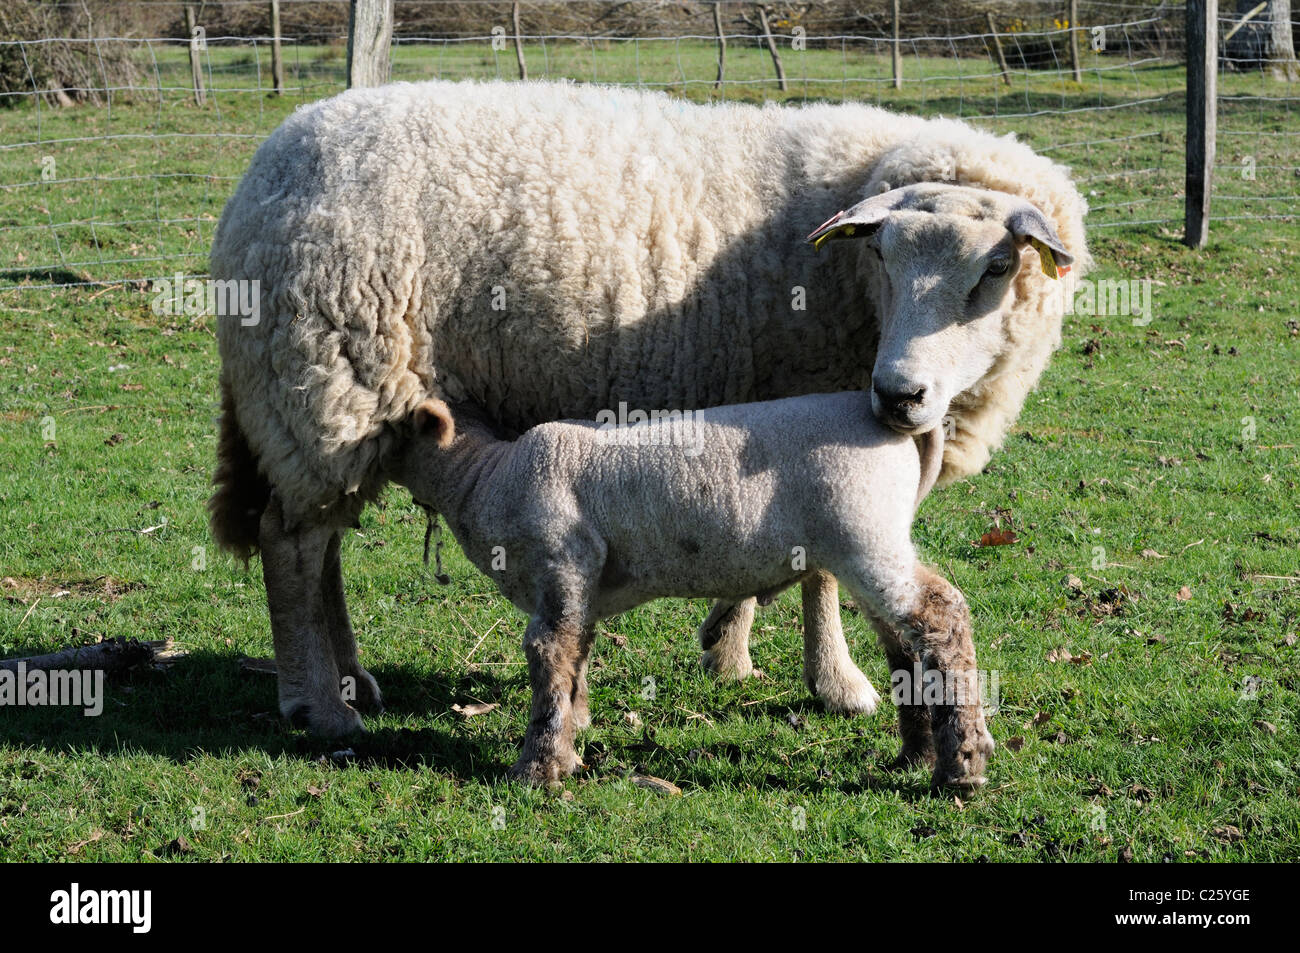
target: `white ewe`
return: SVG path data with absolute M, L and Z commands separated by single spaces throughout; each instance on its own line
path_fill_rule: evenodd
M 501 424 L 520 429 L 548 420 L 591 417 L 610 408 L 687 409 L 818 392 L 870 388 L 873 370 L 889 372 L 878 393 L 897 426 L 949 416 L 943 480 L 977 472 L 1000 441 L 1058 342 L 1062 304 L 1033 251 L 1012 258 L 1004 295 L 978 299 L 998 314 L 998 328 L 981 343 L 979 376 L 954 387 L 947 352 L 926 353 L 923 342 L 881 364 L 875 345 L 895 309 L 912 307 L 914 291 L 938 312 L 963 307 L 972 286 L 953 279 L 980 270 L 992 236 L 1085 259 L 1082 200 L 1064 169 L 1021 144 L 948 120 L 926 120 L 853 104 L 793 108 L 687 104 L 655 93 L 550 83 L 422 84 L 355 90 L 297 111 L 262 145 L 218 224 L 210 261 L 214 278 L 260 281 L 260 322 L 250 328 L 234 316 L 219 322 L 223 418 L 211 526 L 220 544 L 243 555 L 261 549 L 280 678 L 280 708 L 326 736 L 359 728 L 360 716 L 339 694 L 344 679 L 358 708 L 380 706 L 379 688 L 358 662 L 338 562 L 339 537 L 385 484 L 377 463 L 399 437 L 392 427 L 431 394 L 473 400 Z M 834 711 L 862 712 L 876 695 L 850 659 L 837 626 L 828 625 L 804 677 Z M 838 242 L 819 255 L 801 239 L 817 222 L 870 196 L 886 197 L 919 240 L 898 240 L 888 219 L 875 242 Z M 701 630 L 705 665 L 740 678 L 751 670 L 746 642 L 755 602 L 719 603 Z M 815 602 L 834 603 L 834 580 L 822 575 L 806 581 Z M 925 181 L 944 184 L 920 195 L 900 188 Z

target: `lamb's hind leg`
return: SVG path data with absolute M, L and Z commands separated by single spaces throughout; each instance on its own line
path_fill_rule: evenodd
M 260 522 L 259 539 L 278 673 L 280 713 L 291 721 L 325 737 L 337 737 L 362 729 L 361 715 L 342 700 L 340 674 L 332 644 L 322 581 L 331 537 L 335 534 L 335 527 L 308 523 L 286 528 L 280 499 L 273 493 Z
M 596 637 L 594 623 L 584 630 L 580 644 L 577 671 L 571 695 L 572 716 L 575 729 L 580 730 L 589 727 L 591 721 L 589 705 L 589 693 L 587 679 L 589 656 Z
M 821 701 L 829 711 L 847 715 L 873 714 L 881 698 L 867 678 L 852 661 L 842 629 L 837 580 L 827 572 L 818 571 L 805 579 L 802 586 L 804 625 L 804 681 L 813 695 Z
M 321 585 L 327 630 L 335 661 L 342 680 L 342 697 L 356 708 L 367 713 L 377 714 L 383 711 L 382 696 L 377 682 L 361 665 L 358 658 L 357 646 L 345 598 L 340 556 L 343 531 L 339 529 L 330 538 L 325 551 Z

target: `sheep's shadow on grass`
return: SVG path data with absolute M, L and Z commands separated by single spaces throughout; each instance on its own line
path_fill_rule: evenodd
M 451 778 L 500 784 L 522 743 L 522 725 L 463 718 L 452 712 L 452 704 L 472 698 L 491 700 L 513 693 L 527 681 L 523 671 L 503 676 L 488 670 L 428 673 L 397 666 L 375 666 L 371 670 L 385 690 L 386 716 L 368 719 L 368 732 L 335 741 L 320 740 L 291 727 L 278 714 L 275 678 L 267 674 L 241 673 L 237 655 L 196 651 L 174 662 L 167 671 L 139 670 L 105 680 L 102 714 L 87 717 L 79 707 L 10 707 L 0 712 L 0 744 L 11 749 L 94 754 L 109 758 L 123 752 L 152 754 L 185 765 L 204 752 L 227 757 L 252 752 L 299 761 L 325 760 L 369 770 L 430 770 Z M 882 766 L 893 753 L 867 749 L 893 746 L 862 731 L 863 758 L 841 765 L 828 777 L 813 759 L 761 765 L 762 755 L 743 740 L 715 739 L 701 749 L 658 743 L 652 730 L 635 737 L 579 735 L 578 746 L 589 766 L 576 780 L 598 781 L 645 773 L 666 777 L 685 787 L 704 790 L 739 783 L 765 790 L 804 792 L 831 789 L 850 794 L 889 790 L 910 801 L 929 795 L 924 773 L 887 771 Z M 820 711 L 820 704 L 810 700 L 802 704 L 771 702 L 758 706 L 722 708 L 747 720 L 782 725 Z M 446 713 L 432 725 L 403 726 L 404 717 Z M 845 721 L 845 734 L 860 735 L 852 721 Z
M 0 744 L 10 747 L 109 754 L 119 751 L 146 752 L 183 764 L 200 752 L 227 753 L 257 750 L 274 757 L 315 760 L 349 748 L 355 753 L 345 759 L 358 764 L 397 768 L 429 767 L 454 776 L 475 776 L 501 770 L 498 744 L 465 730 L 451 710 L 453 701 L 500 694 L 504 688 L 493 673 L 477 672 L 451 677 L 379 667 L 371 669 L 385 689 L 387 711 L 395 715 L 447 712 L 446 726 L 407 728 L 371 720 L 372 731 L 336 741 L 319 740 L 289 726 L 278 714 L 275 677 L 269 675 L 241 673 L 237 656 L 198 651 L 174 662 L 167 671 L 139 670 L 106 679 L 100 715 L 83 715 L 83 707 L 5 707 L 0 718 Z

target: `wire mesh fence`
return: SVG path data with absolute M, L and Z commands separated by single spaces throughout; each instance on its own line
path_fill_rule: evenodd
M 1185 126 L 1184 7 L 1168 3 L 1029 0 L 995 3 L 959 0 L 937 7 L 903 0 L 896 30 L 891 0 L 794 4 L 626 2 L 520 3 L 491 0 L 396 0 L 391 79 L 566 79 L 655 89 L 696 101 L 862 101 L 905 112 L 962 118 L 991 131 L 1014 134 L 1071 169 L 1090 203 L 1089 228 L 1140 226 L 1178 232 L 1182 218 Z M 269 0 L 191 3 L 192 27 L 183 2 L 42 3 L 20 0 L 0 13 L 0 288 L 150 280 L 175 273 L 202 274 L 216 218 L 256 147 L 292 109 L 346 88 L 347 4 L 314 0 L 280 0 L 283 90 L 275 89 Z M 1297 90 L 1270 6 L 1247 16 L 1224 5 L 1221 15 L 1219 167 L 1215 216 L 1236 219 L 1300 215 L 1300 153 L 1295 108 Z
M 1300 34 L 1300 18 L 1281 18 L 1276 4 L 1252 3 L 1223 4 L 1219 18 L 1219 35 L 1221 40 L 1217 151 L 1213 219 L 1228 221 L 1290 218 L 1300 215 L 1300 88 L 1300 67 L 1294 55 L 1294 37 Z

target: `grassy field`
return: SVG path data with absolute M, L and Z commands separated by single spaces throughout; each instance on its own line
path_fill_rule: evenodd
M 343 757 L 279 722 L 272 678 L 240 672 L 239 658 L 272 652 L 260 573 L 214 551 L 203 512 L 214 453 L 216 355 L 210 318 L 158 318 L 143 284 L 25 290 L 12 285 L 200 270 L 212 224 L 253 146 L 295 104 L 336 89 L 338 63 L 323 49 L 306 88 L 283 100 L 238 91 L 255 72 L 233 51 L 214 74 L 217 96 L 200 112 L 179 88 L 158 101 L 40 114 L 40 140 L 145 133 L 152 137 L 0 150 L 0 268 L 13 269 L 0 298 L 0 656 L 31 654 L 116 636 L 174 640 L 187 654 L 168 668 L 111 681 L 100 718 L 62 709 L 6 709 L 0 717 L 0 858 L 32 860 L 596 859 L 1009 860 L 1293 860 L 1300 857 L 1300 645 L 1300 324 L 1300 228 L 1295 219 L 1217 222 L 1205 251 L 1180 246 L 1182 70 L 1161 64 L 1094 75 L 1079 89 L 1054 77 L 1021 77 L 1004 93 L 981 61 L 920 61 L 929 81 L 906 89 L 792 86 L 791 99 L 858 96 L 917 111 L 978 115 L 1155 100 L 1147 105 L 993 121 L 1071 164 L 1091 195 L 1098 277 L 1154 280 L 1152 323 L 1137 327 L 1128 316 L 1068 315 L 1062 347 L 1003 450 L 985 473 L 929 497 L 914 532 L 924 557 L 964 589 L 973 608 L 980 667 L 997 673 L 1000 707 L 989 726 L 999 744 L 986 789 L 962 803 L 928 793 L 926 774 L 884 771 L 898 744 L 892 711 L 852 721 L 822 713 L 801 685 L 798 593 L 759 613 L 752 650 L 763 677 L 721 685 L 698 669 L 694 629 L 707 610 L 703 602 L 659 602 L 613 621 L 597 645 L 591 682 L 594 725 L 579 740 L 589 771 L 554 793 L 504 783 L 524 731 L 528 693 L 520 643 L 524 622 L 449 545 L 450 588 L 437 587 L 420 566 L 424 515 L 393 490 L 344 545 L 345 578 L 365 663 L 384 687 L 389 709 Z M 1288 104 L 1251 103 L 1220 116 L 1224 194 L 1284 198 L 1267 211 L 1295 209 L 1294 139 Z M 888 669 L 857 611 L 846 605 L 845 628 L 863 670 L 883 689 Z M 598 80 L 669 75 L 642 45 L 636 73 L 626 51 L 597 50 Z M 0 145 L 37 140 L 35 109 L 0 111 Z M 486 50 L 459 48 L 443 75 L 512 68 Z M 680 55 L 683 76 L 711 79 L 711 50 L 688 46 Z M 630 775 L 645 772 L 681 786 L 679 798 L 632 785 Z M 972 546 L 997 521 L 1020 534 L 1009 547 Z M 846 58 L 817 50 L 804 69 L 832 79 Z M 397 77 L 436 71 L 413 50 L 399 49 Z M 27 187 L 48 151 L 68 181 Z M 1226 93 L 1260 93 L 1260 78 L 1230 77 Z M 451 709 L 477 700 L 500 706 L 467 720 Z M 1259 162 L 1256 181 L 1230 177 L 1247 153 Z M 677 90 L 695 99 L 712 95 L 707 81 Z M 728 97 L 770 94 L 757 86 L 728 88 Z M 865 56 L 851 76 L 888 65 Z M 586 79 L 575 48 L 567 72 Z M 89 220 L 145 223 L 90 229 Z M 1166 224 L 1118 226 L 1127 216 Z

